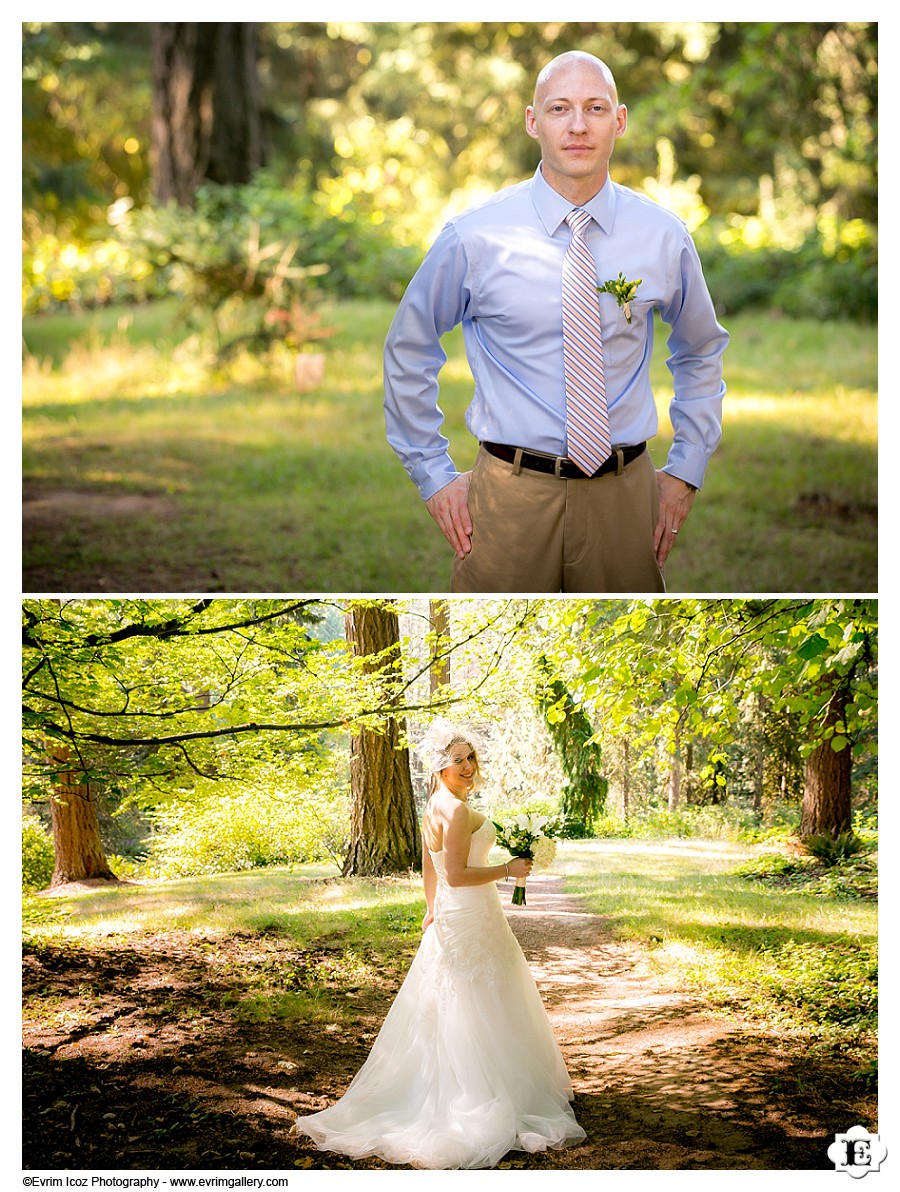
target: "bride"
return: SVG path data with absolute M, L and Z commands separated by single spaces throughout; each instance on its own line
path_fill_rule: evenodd
M 378 1156 L 392 1164 L 434 1169 L 494 1167 L 509 1150 L 539 1151 L 568 1145 L 586 1138 L 570 1107 L 573 1089 L 539 994 L 523 954 L 505 918 L 495 882 L 508 877 L 527 877 L 532 863 L 521 857 L 490 866 L 486 864 L 495 833 L 491 821 L 468 805 L 468 796 L 480 781 L 476 734 L 437 720 L 418 747 L 430 775 L 430 793 L 423 817 L 423 874 L 427 908 L 420 947 L 368 1057 L 342 1098 L 328 1109 L 297 1119 L 292 1131 L 311 1137 L 319 1148 L 355 1157 Z

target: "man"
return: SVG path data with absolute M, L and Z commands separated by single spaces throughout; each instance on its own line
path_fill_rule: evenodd
M 664 592 L 663 568 L 721 436 L 722 356 L 729 336 L 718 324 L 691 237 L 678 217 L 609 179 L 609 159 L 628 122 L 609 68 L 594 56 L 576 51 L 556 57 L 538 76 L 533 103 L 526 110 L 526 130 L 541 146 L 542 160 L 534 176 L 448 222 L 406 290 L 384 346 L 387 436 L 455 553 L 451 585 L 453 592 Z M 472 473 L 459 474 L 450 458 L 438 402 L 438 373 L 446 360 L 439 337 L 461 322 L 475 388 L 466 423 L 481 445 Z M 654 308 L 669 325 L 674 397 L 670 410 L 675 438 L 665 467 L 656 473 L 645 446 L 658 428 L 649 376 Z

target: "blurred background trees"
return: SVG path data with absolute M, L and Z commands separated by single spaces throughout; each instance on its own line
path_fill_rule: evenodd
M 25 311 L 140 299 L 190 290 L 195 304 L 214 302 L 214 287 L 196 284 L 228 263 L 234 271 L 291 266 L 291 303 L 314 290 L 343 296 L 397 295 L 446 217 L 535 169 L 537 146 L 522 132 L 522 114 L 540 66 L 566 48 L 588 49 L 611 63 L 630 116 L 628 133 L 617 148 L 613 176 L 678 212 L 698 238 L 713 293 L 724 313 L 755 306 L 827 317 L 874 318 L 877 181 L 877 26 L 862 22 L 548 23 L 172 23 L 25 22 L 23 51 Z M 173 221 L 171 203 L 195 212 Z

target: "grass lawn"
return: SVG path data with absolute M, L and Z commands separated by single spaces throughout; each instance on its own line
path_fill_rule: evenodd
M 287 374 L 265 374 L 249 360 L 217 376 L 167 308 L 26 319 L 23 434 L 25 495 L 23 590 L 31 592 L 446 592 L 450 565 L 449 551 L 384 438 L 380 350 L 394 307 L 386 302 L 347 302 L 333 312 L 341 331 L 329 342 L 327 379 L 315 393 L 297 393 Z M 743 314 L 727 321 L 733 340 L 726 357 L 725 437 L 668 569 L 669 592 L 875 592 L 876 588 L 876 329 L 815 323 Z M 463 424 L 472 385 L 458 330 L 447 337 L 441 402 L 457 467 L 470 467 L 476 448 Z M 666 345 L 658 335 L 653 366 L 662 429 L 651 450 L 658 466 L 668 449 Z
M 558 868 L 566 877 L 566 888 L 580 897 L 588 910 L 608 917 L 616 935 L 650 946 L 660 971 L 680 974 L 680 981 L 708 999 L 713 1006 L 736 1006 L 746 1015 L 784 1034 L 797 1034 L 827 1045 L 839 1045 L 871 1057 L 877 1011 L 877 906 L 874 899 L 837 899 L 792 888 L 774 889 L 734 873 L 741 862 L 758 855 L 758 850 L 726 842 L 690 840 L 646 841 L 604 840 L 567 843 L 560 851 Z
M 589 911 L 605 916 L 614 937 L 634 940 L 650 949 L 661 971 L 693 989 L 715 1007 L 737 1007 L 767 1028 L 869 1055 L 875 1028 L 876 906 L 874 900 L 849 900 L 772 890 L 733 871 L 757 850 L 724 842 L 693 840 L 639 841 L 562 841 L 553 869 Z M 197 932 L 209 937 L 283 937 L 297 947 L 327 953 L 327 963 L 308 975 L 303 991 L 285 991 L 276 984 L 260 986 L 250 973 L 240 996 L 245 1012 L 253 1016 L 268 999 L 276 999 L 280 1014 L 327 1017 L 347 1010 L 339 988 L 344 984 L 356 987 L 402 976 L 418 944 L 425 903 L 420 878 L 341 879 L 334 868 L 303 866 L 155 882 L 70 893 L 59 899 L 32 897 L 25 899 L 25 934 L 30 943 L 90 948 L 92 941 Z

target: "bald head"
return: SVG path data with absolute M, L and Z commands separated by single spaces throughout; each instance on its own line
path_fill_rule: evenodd
M 569 68 L 575 66 L 583 69 L 596 71 L 610 90 L 613 103 L 617 104 L 617 89 L 614 77 L 610 69 L 602 60 L 587 52 L 574 50 L 563 53 L 551 60 L 540 72 L 536 81 L 534 99 L 534 106 L 537 107 L 546 94 L 548 88 L 554 77 Z
M 608 169 L 615 143 L 626 131 L 628 111 L 619 103 L 613 74 L 600 59 L 582 51 L 570 51 L 557 56 L 541 71 L 536 83 L 534 103 L 526 108 L 525 125 L 527 134 L 540 143 L 542 153 L 540 170 L 545 181 L 575 205 L 581 205 L 600 191 L 608 177 Z

